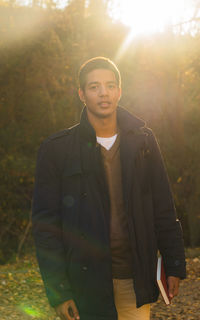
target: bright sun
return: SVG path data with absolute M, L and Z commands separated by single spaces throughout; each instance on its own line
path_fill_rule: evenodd
M 151 34 L 158 32 L 162 32 L 167 25 L 172 24 L 176 24 L 181 21 L 187 21 L 188 17 L 191 17 L 191 13 L 192 9 L 190 4 L 193 1 L 189 0 L 126 0 L 118 1 L 116 0 L 116 4 L 117 5 L 113 6 L 111 14 L 114 20 L 119 20 L 130 27 L 134 36 Z

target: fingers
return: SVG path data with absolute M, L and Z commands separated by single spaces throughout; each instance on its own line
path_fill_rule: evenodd
M 78 310 L 73 300 L 72 301 L 70 305 L 70 308 L 68 308 L 69 315 L 71 313 L 71 317 L 72 316 L 74 320 L 79 320 L 80 318 Z M 71 312 L 70 311 L 71 309 Z
M 57 314 L 61 319 L 62 320 L 79 320 L 80 318 L 78 311 L 75 304 L 73 300 L 69 300 L 61 304 L 55 308 Z
M 167 280 L 168 284 L 169 296 L 170 299 L 172 299 L 176 296 L 178 295 L 179 285 L 179 281 L 181 280 L 177 277 L 169 276 Z

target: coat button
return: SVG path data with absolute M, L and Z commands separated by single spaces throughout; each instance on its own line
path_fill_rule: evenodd
M 87 271 L 88 270 L 87 266 L 83 266 L 82 269 L 82 271 Z
M 81 195 L 81 197 L 86 197 L 87 195 L 86 191 L 85 193 L 84 191 Z
M 175 266 L 179 266 L 180 265 L 180 261 L 179 260 L 175 260 Z

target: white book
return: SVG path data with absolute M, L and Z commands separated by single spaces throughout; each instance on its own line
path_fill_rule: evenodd
M 168 289 L 166 278 L 164 267 L 162 256 L 160 256 L 158 257 L 157 268 L 157 283 L 161 294 L 167 306 L 168 305 L 170 304 L 170 301 Z

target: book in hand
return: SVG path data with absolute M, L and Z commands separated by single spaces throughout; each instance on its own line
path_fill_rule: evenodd
M 158 257 L 157 268 L 157 283 L 161 294 L 167 306 L 168 305 L 170 304 L 170 301 L 168 289 L 166 277 L 164 267 L 162 256 L 160 256 Z

